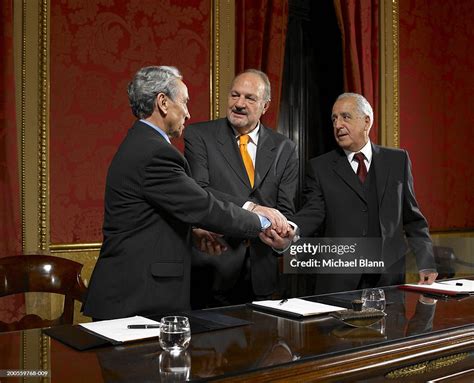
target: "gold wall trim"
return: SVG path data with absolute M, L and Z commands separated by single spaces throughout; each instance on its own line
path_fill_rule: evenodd
M 392 0 L 392 32 L 393 50 L 392 54 L 393 64 L 393 70 L 392 74 L 393 78 L 393 108 L 394 112 L 393 123 L 393 143 L 396 148 L 400 147 L 400 137 L 399 114 L 400 109 L 399 108 L 399 11 L 398 0 Z
M 41 347 L 40 366 L 40 370 L 47 371 L 51 372 L 50 371 L 50 350 L 51 338 L 41 332 Z M 42 377 L 41 380 L 42 383 L 46 383 L 51 381 L 51 377 Z
M 38 145 L 39 140 L 40 112 L 40 84 L 41 70 L 47 70 L 45 64 L 40 65 L 41 59 L 40 54 L 44 55 L 48 53 L 40 50 L 45 40 L 44 32 L 45 15 L 42 9 L 48 4 L 47 0 L 42 0 L 38 2 L 21 0 L 13 2 L 14 26 L 14 44 L 15 80 L 18 85 L 16 93 L 18 143 L 20 148 L 18 157 L 19 169 L 20 191 L 21 243 L 23 253 L 35 253 L 42 249 L 38 236 L 39 216 L 41 209 L 47 209 L 47 204 L 39 200 L 39 168 L 38 153 L 41 149 Z M 48 112 L 43 110 L 43 114 Z
M 210 79 L 210 118 L 215 119 L 226 116 L 227 96 L 230 84 L 235 74 L 235 0 L 212 0 L 211 20 Z
M 444 238 L 449 237 L 470 237 L 474 238 L 474 232 L 471 228 L 467 230 L 456 230 L 434 231 L 430 231 L 430 235 L 433 237 L 440 237 Z
M 44 0 L 40 2 L 39 13 L 38 64 L 39 79 L 38 80 L 38 246 L 39 250 L 48 251 L 49 225 L 49 150 L 48 146 L 49 128 L 49 112 L 49 62 L 48 58 L 49 54 L 49 27 L 48 23 L 49 7 L 48 0 Z
M 25 160 L 26 156 L 26 46 L 27 48 L 26 39 L 26 0 L 22 0 L 22 7 L 21 30 L 21 63 L 20 82 L 21 86 L 20 103 L 20 198 L 21 220 L 21 242 L 22 252 L 26 252 L 26 164 Z
M 210 50 L 210 119 L 216 119 L 219 114 L 219 105 L 218 101 L 219 97 L 219 67 L 220 37 L 219 29 L 220 9 L 220 0 L 211 0 L 211 8 L 212 6 L 210 21 L 211 22 L 210 29 L 210 35 L 211 39 L 210 44 L 211 49 Z
M 382 145 L 390 147 L 400 147 L 399 108 L 399 13 L 398 0 L 380 1 L 380 106 L 380 141 Z
M 102 243 L 82 243 L 80 244 L 50 244 L 49 249 L 51 253 L 65 252 L 84 251 L 95 251 L 100 250 Z

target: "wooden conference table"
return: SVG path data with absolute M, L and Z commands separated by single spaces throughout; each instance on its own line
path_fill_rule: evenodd
M 18 370 L 48 370 L 49 377 L 41 380 L 49 382 L 174 382 L 186 376 L 191 381 L 198 381 L 261 382 L 265 381 L 382 382 L 415 382 L 419 381 L 474 382 L 474 297 L 447 300 L 424 298 L 418 293 L 401 291 L 395 287 L 384 288 L 387 301 L 386 318 L 371 327 L 351 327 L 332 317 L 317 317 L 301 320 L 294 320 L 257 311 L 245 306 L 235 306 L 216 309 L 218 313 L 250 321 L 248 325 L 193 335 L 189 349 L 177 358 L 170 360 L 170 355 L 162 352 L 156 339 L 118 346 L 108 346 L 82 351 L 77 351 L 43 334 L 40 329 L 0 334 L 0 370 L 4 376 L 8 372 Z M 310 297 L 316 301 L 349 307 L 352 300 L 360 297 L 360 291 Z M 0 382 L 21 382 L 21 378 L 0 376 Z M 165 368 L 174 363 L 176 368 L 172 374 Z M 23 381 L 40 382 L 41 378 L 32 378 Z

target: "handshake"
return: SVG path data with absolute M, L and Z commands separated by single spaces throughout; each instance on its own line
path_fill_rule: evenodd
M 296 228 L 291 225 L 283 214 L 276 209 L 254 204 L 250 210 L 260 215 L 265 217 L 270 221 L 271 225 L 259 234 L 260 240 L 277 251 L 282 251 L 286 250 L 293 240 Z
M 262 231 L 259 235 L 260 240 L 267 245 L 271 247 L 278 252 L 286 250 L 292 242 L 295 235 L 296 228 L 291 225 L 283 214 L 276 209 L 251 203 L 246 206 L 246 209 L 263 217 L 267 218 L 270 222 L 270 226 Z M 195 228 L 193 231 L 194 243 L 196 248 L 211 255 L 218 255 L 227 250 L 227 246 L 221 235 L 201 229 Z

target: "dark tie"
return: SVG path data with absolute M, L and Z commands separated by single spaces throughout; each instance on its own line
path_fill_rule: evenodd
M 364 161 L 365 157 L 363 153 L 360 152 L 355 154 L 353 158 L 358 162 L 358 166 L 357 171 L 356 173 L 362 183 L 364 183 L 367 175 L 367 169 Z

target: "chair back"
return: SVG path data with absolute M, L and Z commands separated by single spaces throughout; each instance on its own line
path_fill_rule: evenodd
M 61 316 L 53 320 L 43 319 L 37 315 L 33 314 L 26 315 L 18 321 L 10 323 L 0 322 L 0 331 L 11 331 L 42 327 L 48 327 L 61 324 L 73 324 L 74 310 L 74 300 L 83 302 L 87 290 L 81 277 L 82 264 L 67 259 L 44 255 L 23 255 L 0 258 L 0 297 L 16 294 L 31 292 L 39 292 L 54 293 L 64 295 L 64 304 Z

